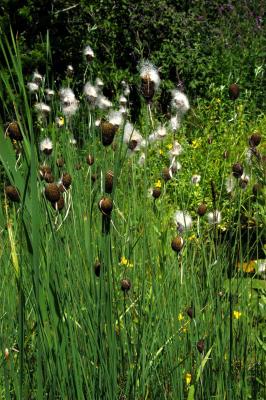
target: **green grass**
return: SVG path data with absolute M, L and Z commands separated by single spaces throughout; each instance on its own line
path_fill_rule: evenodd
M 18 187 L 21 195 L 20 204 L 12 203 L 5 198 L 3 187 L 0 211 L 1 303 L 0 316 L 1 363 L 0 398 L 37 399 L 253 399 L 261 400 L 266 397 L 265 378 L 265 327 L 266 283 L 257 273 L 248 274 L 236 268 L 236 263 L 249 261 L 252 253 L 258 254 L 265 242 L 265 193 L 255 202 L 252 196 L 252 184 L 259 181 L 265 184 L 265 165 L 258 163 L 248 166 L 251 179 L 246 192 L 237 187 L 232 198 L 226 194 L 225 181 L 235 161 L 244 161 L 248 135 L 255 129 L 265 130 L 265 117 L 261 116 L 254 121 L 248 114 L 248 100 L 238 101 L 234 108 L 221 92 L 208 105 L 199 102 L 184 122 L 177 136 L 185 151 L 180 157 L 183 169 L 170 181 L 164 184 L 160 172 L 168 164 L 167 147 L 173 140 L 170 133 L 164 143 L 147 149 L 147 161 L 142 169 L 138 164 L 138 156 L 128 157 L 122 139 L 122 127 L 116 134 L 116 149 L 102 147 L 97 129 L 88 125 L 88 110 L 81 99 L 80 111 L 69 126 L 58 129 L 52 116 L 45 125 L 38 123 L 26 92 L 16 41 L 10 45 L 2 42 L 1 47 L 10 68 L 10 76 L 0 74 L 8 99 L 1 93 L 6 119 L 0 127 L 0 155 L 4 180 Z M 38 165 L 47 160 L 57 180 L 61 174 L 55 160 L 62 154 L 66 162 L 62 170 L 71 173 L 72 186 L 64 195 L 66 204 L 62 213 L 55 212 L 43 196 L 44 182 L 39 179 Z M 102 217 L 98 204 L 104 193 L 101 177 L 110 169 L 114 171 L 115 185 L 111 196 L 114 204 L 109 234 L 102 234 Z M 184 234 L 185 245 L 179 256 L 171 250 L 171 241 L 177 234 L 172 218 L 176 209 L 189 210 L 194 221 L 192 230 Z M 11 140 L 4 135 L 4 122 L 18 120 L 24 138 L 21 148 L 21 158 L 17 161 Z M 196 208 L 204 200 L 210 212 L 214 206 L 222 212 L 222 224 L 210 226 L 205 217 L 197 218 Z M 54 146 L 52 155 L 48 158 L 39 153 L 38 143 L 45 135 L 52 138 Z M 243 240 L 243 214 L 256 226 L 255 239 Z M 159 179 L 162 183 L 162 196 L 156 201 L 148 197 L 148 191 Z M 82 146 L 70 146 L 69 141 L 70 132 L 84 139 Z M 148 135 L 152 129 L 145 110 L 141 122 L 143 131 Z M 130 279 L 131 287 L 127 294 L 121 290 L 121 279 Z M 199 172 L 202 178 L 198 186 L 191 185 L 191 175 Z M 95 162 L 90 168 L 86 162 L 87 153 L 94 154 Z M 94 265 L 98 259 L 101 264 L 100 277 L 95 276 Z M 204 350 L 200 354 L 196 344 L 204 339 Z M 194 317 L 190 318 L 186 311 L 193 306 Z M 224 150 L 231 152 L 228 160 L 222 157 Z M 90 178 L 95 172 L 99 176 L 94 184 Z M 215 186 L 215 201 L 211 189 L 211 180 Z M 260 147 L 265 154 L 265 143 L 263 138 Z M 186 383 L 186 374 L 191 374 L 191 382 Z M 207 140 L 210 135 L 214 138 L 211 145 Z M 130 262 L 121 263 L 122 256 Z M 10 356 L 3 357 L 6 348 Z M 55 100 L 54 117 L 58 107 Z M 235 121 L 228 122 L 236 114 Z M 80 162 L 81 169 L 74 168 Z M 92 121 L 97 116 L 92 112 Z

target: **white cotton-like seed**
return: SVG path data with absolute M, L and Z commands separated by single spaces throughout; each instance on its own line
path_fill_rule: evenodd
M 217 210 L 214 210 L 214 211 L 207 214 L 207 216 L 209 224 L 219 224 L 221 221 L 221 212 Z
M 191 228 L 193 222 L 191 216 L 187 212 L 180 210 L 178 210 L 174 215 L 174 221 L 176 225 L 178 230 L 181 232 L 185 230 L 187 230 Z
M 53 144 L 50 138 L 46 137 L 48 138 L 43 139 L 40 143 L 40 151 L 52 150 L 53 148 Z
M 173 111 L 181 115 L 183 115 L 188 111 L 190 107 L 188 99 L 186 95 L 182 92 L 178 90 L 173 90 L 171 94 L 172 94 L 171 107 Z
M 141 63 L 140 70 L 140 75 L 141 79 L 147 79 L 152 82 L 154 83 L 155 89 L 156 90 L 157 90 L 160 84 L 160 79 L 159 74 L 157 69 L 152 63 L 148 61 L 145 61 Z

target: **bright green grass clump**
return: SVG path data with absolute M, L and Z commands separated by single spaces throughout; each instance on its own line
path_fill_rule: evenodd
M 248 104 L 238 99 L 235 103 L 215 97 L 208 105 L 199 102 L 174 136 L 170 129 L 165 140 L 142 148 L 147 160 L 142 164 L 136 151 L 137 133 L 126 146 L 123 142 L 126 120 L 115 131 L 112 145 L 103 145 L 104 119 L 108 113 L 89 107 L 83 97 L 76 105 L 79 109 L 71 119 L 67 113 L 57 124 L 55 118 L 61 116 L 58 97 L 52 101 L 49 116 L 38 118 L 34 109 L 35 98 L 28 95 L 22 73 L 18 48 L 14 41 L 12 49 L 2 42 L 1 49 L 10 68 L 10 76 L 1 75 L 3 90 L 1 94 L 6 120 L 0 124 L 0 156 L 3 180 L 0 211 L 1 303 L 0 314 L 1 370 L 0 382 L 1 398 L 46 399 L 262 399 L 266 398 L 265 337 L 266 294 L 264 253 L 265 246 L 265 116 L 253 121 L 248 115 Z M 145 140 L 154 131 L 152 124 L 159 124 L 152 108 L 143 104 L 140 130 Z M 178 139 L 183 151 L 175 158 L 178 163 L 167 181 L 169 154 Z M 52 175 L 61 190 L 60 200 L 50 201 L 56 190 L 47 194 Z M 24 140 L 14 140 L 10 131 L 10 121 L 16 121 Z M 257 146 L 250 146 L 247 140 L 256 129 L 262 142 Z M 232 177 L 232 167 L 235 163 L 245 167 L 241 178 Z M 48 136 L 52 141 L 52 150 L 47 143 L 40 150 L 39 143 Z M 8 192 L 7 186 L 16 187 L 18 199 Z M 180 249 L 170 245 L 175 237 L 179 238 Z M 101 128 L 94 125 L 98 117 L 102 118 Z M 41 89 L 38 93 L 40 103 L 45 93 Z M 251 161 L 246 160 L 252 149 Z M 3 98 L 4 90 L 9 100 Z

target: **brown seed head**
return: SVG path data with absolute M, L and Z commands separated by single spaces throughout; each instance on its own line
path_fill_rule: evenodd
M 154 198 L 155 199 L 159 198 L 161 194 L 161 188 L 157 187 L 155 187 L 152 191 L 152 195 Z
M 201 203 L 203 204 L 200 204 L 197 210 L 198 215 L 200 216 L 204 216 L 207 210 L 207 205 L 205 203 Z
M 172 176 L 172 173 L 170 169 L 166 167 L 162 170 L 162 177 L 164 180 L 166 182 L 170 180 L 171 180 Z
M 53 183 L 54 181 L 54 176 L 50 173 L 46 173 L 44 176 L 44 180 L 48 183 Z
M 58 201 L 59 200 L 61 195 L 60 192 L 59 188 L 58 188 L 57 184 L 53 183 L 49 183 L 45 188 L 45 196 L 47 200 L 53 203 Z
M 238 85 L 234 83 L 229 86 L 229 96 L 231 100 L 235 100 L 239 97 L 240 91 L 240 89 Z
M 99 202 L 99 208 L 101 212 L 105 215 L 111 215 L 112 210 L 113 208 L 113 204 L 112 199 L 105 197 L 103 197 Z
M 172 250 L 173 250 L 178 253 L 182 250 L 184 243 L 184 241 L 182 237 L 178 236 L 174 238 L 171 243 Z
M 102 121 L 100 125 L 101 131 L 101 136 L 102 144 L 105 146 L 111 145 L 114 139 L 115 134 L 118 128 L 118 127 L 106 121 Z
M 57 159 L 56 162 L 57 167 L 61 168 L 62 166 L 63 168 L 65 161 L 64 163 L 64 158 L 61 157 Z
M 129 279 L 124 279 L 122 280 L 121 281 L 121 290 L 126 293 L 127 292 L 129 291 L 131 287 L 131 283 Z
M 254 196 L 256 197 L 261 194 L 263 186 L 261 185 L 263 184 L 257 183 L 253 185 L 252 191 Z
M 60 212 L 64 207 L 65 203 L 64 198 L 61 194 L 60 197 L 58 201 L 57 202 L 53 202 L 51 203 L 53 208 L 58 211 Z
M 192 319 L 195 317 L 195 312 L 193 307 L 189 307 L 186 311 L 188 316 Z
M 237 163 L 233 164 L 232 168 L 233 176 L 237 178 L 240 178 L 242 176 L 243 172 L 243 167 L 240 163 Z
M 105 192 L 110 193 L 112 193 L 113 187 L 113 181 L 114 175 L 113 171 L 110 170 L 106 172 L 105 179 Z
M 98 277 L 100 276 L 101 264 L 99 261 L 100 260 L 97 260 L 94 265 L 94 271 L 96 276 Z
M 13 202 L 19 202 L 20 200 L 20 196 L 18 191 L 16 187 L 11 185 L 5 187 L 5 193 L 9 200 L 11 200 Z
M 203 353 L 205 345 L 205 343 L 203 339 L 202 339 L 200 340 L 199 340 L 197 344 L 197 348 L 200 353 Z
M 62 177 L 62 182 L 63 186 L 67 189 L 69 188 L 72 182 L 72 178 L 70 174 L 66 173 L 64 173 Z
M 90 166 L 94 164 L 94 156 L 90 154 L 88 154 L 86 158 L 87 164 Z
M 51 174 L 51 170 L 50 166 L 46 165 L 42 165 L 41 167 L 40 165 L 39 171 L 41 179 L 43 180 L 45 179 L 45 175 L 47 174 Z
M 14 121 L 9 124 L 7 130 L 9 136 L 12 140 L 21 141 L 23 140 L 23 137 L 20 130 L 18 123 Z
M 155 92 L 155 86 L 154 82 L 150 80 L 148 76 L 143 78 L 142 77 L 141 86 L 141 90 L 143 95 L 147 101 L 151 101 L 154 96 Z
M 261 134 L 259 132 L 255 132 L 250 136 L 249 140 L 249 144 L 251 147 L 255 147 L 259 145 L 261 141 Z
M 133 139 L 134 140 L 130 140 L 128 144 L 128 149 L 132 151 L 134 151 L 138 144 L 138 141 Z

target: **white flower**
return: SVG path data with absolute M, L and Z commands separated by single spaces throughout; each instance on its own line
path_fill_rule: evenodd
M 183 149 L 180 143 L 176 141 L 174 141 L 173 146 L 173 148 L 169 151 L 169 155 L 171 159 L 174 156 L 178 156 L 182 153 Z
M 119 111 L 124 117 L 127 113 L 127 108 L 122 106 L 123 107 L 120 107 Z
M 166 137 L 167 133 L 166 128 L 163 126 L 159 126 L 156 131 L 149 135 L 148 141 L 151 143 L 157 141 L 162 140 Z
M 262 276 L 263 279 L 266 279 L 266 260 L 260 259 L 258 260 L 257 261 L 257 266 L 258 268 L 257 273 Z
M 72 65 L 68 65 L 67 68 L 66 72 L 68 76 L 69 76 L 73 75 L 74 71 L 74 69 Z
M 105 96 L 101 95 L 99 97 L 98 95 L 97 101 L 96 103 L 99 108 L 102 109 L 107 109 L 113 106 L 112 105 L 112 104 Z
M 90 46 L 88 45 L 84 48 L 83 53 L 85 57 L 86 57 L 88 61 L 90 61 L 95 57 L 94 52 Z
M 104 82 L 98 77 L 97 77 L 95 82 L 96 86 L 98 86 L 101 90 L 103 88 L 104 84 Z
M 29 90 L 31 93 L 35 93 L 39 90 L 39 86 L 38 84 L 33 82 L 29 82 L 28 84 L 27 82 L 27 86 Z
M 226 184 L 226 190 L 228 194 L 232 193 L 235 187 L 235 185 L 236 179 L 232 176 L 234 175 L 230 175 L 226 180 L 225 186 Z
M 62 88 L 59 92 L 62 104 L 62 111 L 65 116 L 70 116 L 74 115 L 78 108 L 79 101 L 75 98 L 75 95 L 71 88 Z
M 79 102 L 76 99 L 75 102 L 73 102 L 70 104 L 62 107 L 62 111 L 64 115 L 70 117 L 74 115 L 78 109 Z
M 54 96 L 55 95 L 55 91 L 51 89 L 47 88 L 45 91 L 46 97 L 47 100 L 51 100 Z
M 107 119 L 112 125 L 116 126 L 120 126 L 123 122 L 123 116 L 121 112 L 119 111 L 115 111 L 111 110 L 109 114 L 107 118 Z
M 89 103 L 93 104 L 95 103 L 98 96 L 97 88 L 94 86 L 89 82 L 87 82 L 84 87 L 84 93 L 86 97 L 89 102 Z
M 182 232 L 191 228 L 192 226 L 192 219 L 190 215 L 186 212 L 179 210 L 175 213 L 174 217 L 174 221 L 176 225 L 179 232 Z
M 37 84 L 38 86 L 43 80 L 43 76 L 39 73 L 37 72 L 39 71 L 35 71 L 33 74 L 32 81 L 33 82 Z
M 158 72 L 158 71 L 154 65 L 151 62 L 147 61 L 143 61 L 140 66 L 140 75 L 141 79 L 150 81 L 154 83 L 155 90 L 157 90 L 160 84 L 160 78 Z
M 221 212 L 217 210 L 214 210 L 214 211 L 207 214 L 208 222 L 211 224 L 219 224 L 221 221 Z
M 47 137 L 41 141 L 40 144 L 40 151 L 41 151 L 47 155 L 51 154 L 52 153 L 53 145 L 52 140 L 51 142 L 50 138 Z
M 126 85 L 123 92 L 124 94 L 124 96 L 128 97 L 130 93 L 130 89 L 129 85 L 126 84 Z
M 126 106 L 127 102 L 127 100 L 125 96 L 121 95 L 119 99 L 119 104 L 122 106 Z
M 99 127 L 101 123 L 101 119 L 97 119 L 95 122 L 95 126 L 98 127 Z
M 35 110 L 39 113 L 43 115 L 46 115 L 50 113 L 51 111 L 51 107 L 46 104 L 42 102 L 38 103 L 37 102 L 34 106 Z
M 196 174 L 192 176 L 191 180 L 192 184 L 198 184 L 200 182 L 201 178 L 201 176 L 200 175 L 196 175 Z
M 183 115 L 188 111 L 190 107 L 188 99 L 186 95 L 180 91 L 178 90 L 172 90 L 171 95 L 172 93 L 172 97 L 171 106 L 172 110 L 178 114 Z
M 173 131 L 177 131 L 180 128 L 181 124 L 181 120 L 179 116 L 177 115 L 173 116 L 172 116 L 170 120 L 170 125 Z

